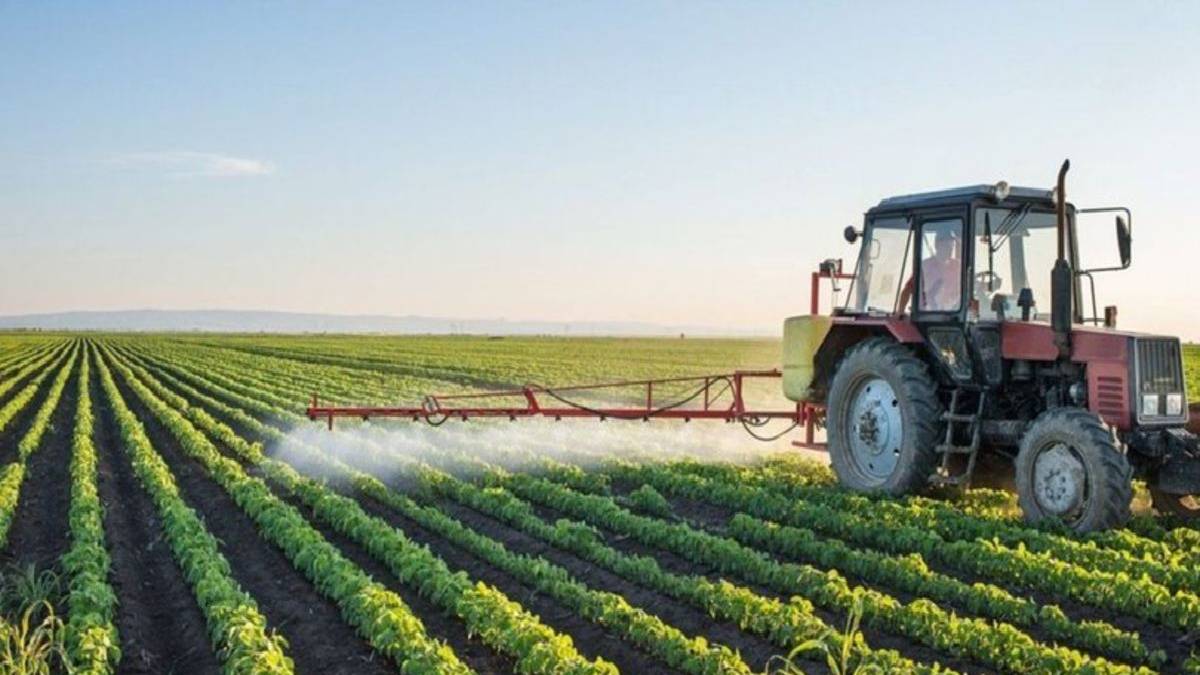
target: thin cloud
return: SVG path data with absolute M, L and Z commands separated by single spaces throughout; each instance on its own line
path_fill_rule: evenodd
M 263 160 L 210 153 L 187 151 L 162 151 L 152 152 L 125 153 L 111 158 L 109 163 L 125 169 L 160 171 L 172 176 L 189 177 L 229 177 L 260 176 L 272 174 L 275 170 L 274 164 Z

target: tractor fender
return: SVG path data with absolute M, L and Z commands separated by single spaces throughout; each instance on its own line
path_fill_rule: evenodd
M 895 320 L 847 320 L 840 317 L 834 317 L 833 322 L 813 356 L 812 374 L 808 401 L 823 403 L 826 397 L 829 385 L 838 365 L 843 357 L 852 347 L 865 340 L 876 337 L 887 337 L 901 344 L 913 344 L 922 342 L 922 336 L 910 322 Z

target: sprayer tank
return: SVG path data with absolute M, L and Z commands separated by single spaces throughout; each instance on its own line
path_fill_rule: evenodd
M 784 323 L 782 353 L 784 395 L 790 400 L 798 402 L 810 401 L 811 396 L 811 387 L 815 371 L 814 357 L 832 326 L 832 317 L 821 315 L 806 315 L 787 318 Z

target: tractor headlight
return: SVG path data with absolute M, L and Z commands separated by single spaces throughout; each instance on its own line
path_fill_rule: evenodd
M 1144 394 L 1142 398 L 1142 414 L 1145 416 L 1155 416 L 1159 415 L 1159 398 L 1158 394 Z
M 1183 414 L 1183 406 L 1184 402 L 1182 393 L 1176 393 L 1167 395 L 1166 400 L 1166 415 L 1171 416 L 1178 416 Z

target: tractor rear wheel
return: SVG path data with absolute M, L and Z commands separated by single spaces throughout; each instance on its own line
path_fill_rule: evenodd
M 1127 459 L 1118 449 L 1115 439 L 1095 414 L 1077 408 L 1060 408 L 1047 411 L 1037 418 L 1022 438 L 1015 464 L 1015 479 L 1019 503 L 1027 521 L 1034 522 L 1056 517 L 1077 532 L 1091 532 L 1123 526 L 1129 520 L 1132 497 L 1132 471 Z
M 886 338 L 872 338 L 852 347 L 838 366 L 830 386 L 827 403 L 827 436 L 831 464 L 842 485 L 852 490 L 900 495 L 918 491 L 926 487 L 935 467 L 942 408 L 927 366 L 906 348 Z

